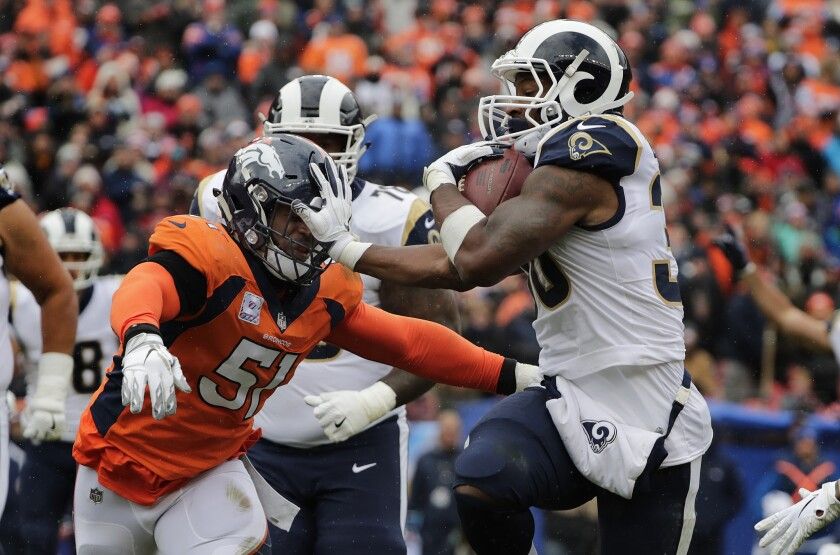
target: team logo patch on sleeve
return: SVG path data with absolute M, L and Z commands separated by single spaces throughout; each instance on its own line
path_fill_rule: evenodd
M 583 131 L 579 131 L 570 136 L 568 141 L 569 153 L 571 159 L 576 161 L 593 154 L 604 154 L 612 156 L 611 152 L 604 144 L 599 141 L 594 139 L 589 133 Z
M 586 434 L 590 445 L 594 453 L 599 454 L 608 446 L 608 444 L 614 441 L 617 435 L 617 429 L 613 423 L 606 421 L 601 421 L 583 420 L 581 424 Z
M 251 324 L 258 325 L 260 321 L 260 316 L 261 308 L 264 302 L 263 298 L 250 292 L 246 292 L 241 303 L 238 315 L 239 319 Z

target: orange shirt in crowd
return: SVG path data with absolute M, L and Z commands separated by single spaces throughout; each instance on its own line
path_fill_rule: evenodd
M 332 76 L 345 83 L 350 83 L 355 78 L 363 75 L 366 68 L 365 64 L 368 56 L 367 46 L 360 37 L 350 34 L 336 36 L 330 36 L 313 40 L 308 43 L 300 57 L 299 64 L 304 71 L 311 73 L 321 73 Z

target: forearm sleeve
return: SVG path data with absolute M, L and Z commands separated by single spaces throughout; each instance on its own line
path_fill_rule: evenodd
M 113 296 L 111 312 L 111 326 L 122 342 L 126 330 L 135 325 L 146 324 L 159 327 L 160 323 L 174 318 L 180 313 L 180 302 L 173 278 L 161 265 L 150 262 L 144 262 L 133 268 L 126 276 Z
M 439 383 L 498 393 L 509 393 L 515 390 L 515 361 L 487 351 L 471 343 L 442 325 L 419 319 L 394 315 L 361 302 L 332 332 L 327 341 L 367 359 L 373 360 L 394 366 Z

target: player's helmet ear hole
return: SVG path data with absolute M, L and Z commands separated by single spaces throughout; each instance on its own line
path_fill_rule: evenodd
M 821 518 L 824 516 L 825 512 L 824 510 L 818 509 L 816 512 L 816 516 L 819 518 Z

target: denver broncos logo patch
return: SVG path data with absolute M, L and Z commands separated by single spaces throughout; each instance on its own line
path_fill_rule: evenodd
M 612 156 L 610 150 L 598 140 L 592 138 L 589 133 L 583 131 L 579 131 L 570 136 L 568 143 L 570 158 L 576 161 L 593 154 L 606 154 Z
M 606 421 L 601 421 L 583 420 L 581 424 L 587 436 L 588 441 L 594 453 L 599 454 L 607 447 L 609 443 L 613 442 L 617 436 L 617 429 L 613 423 Z

